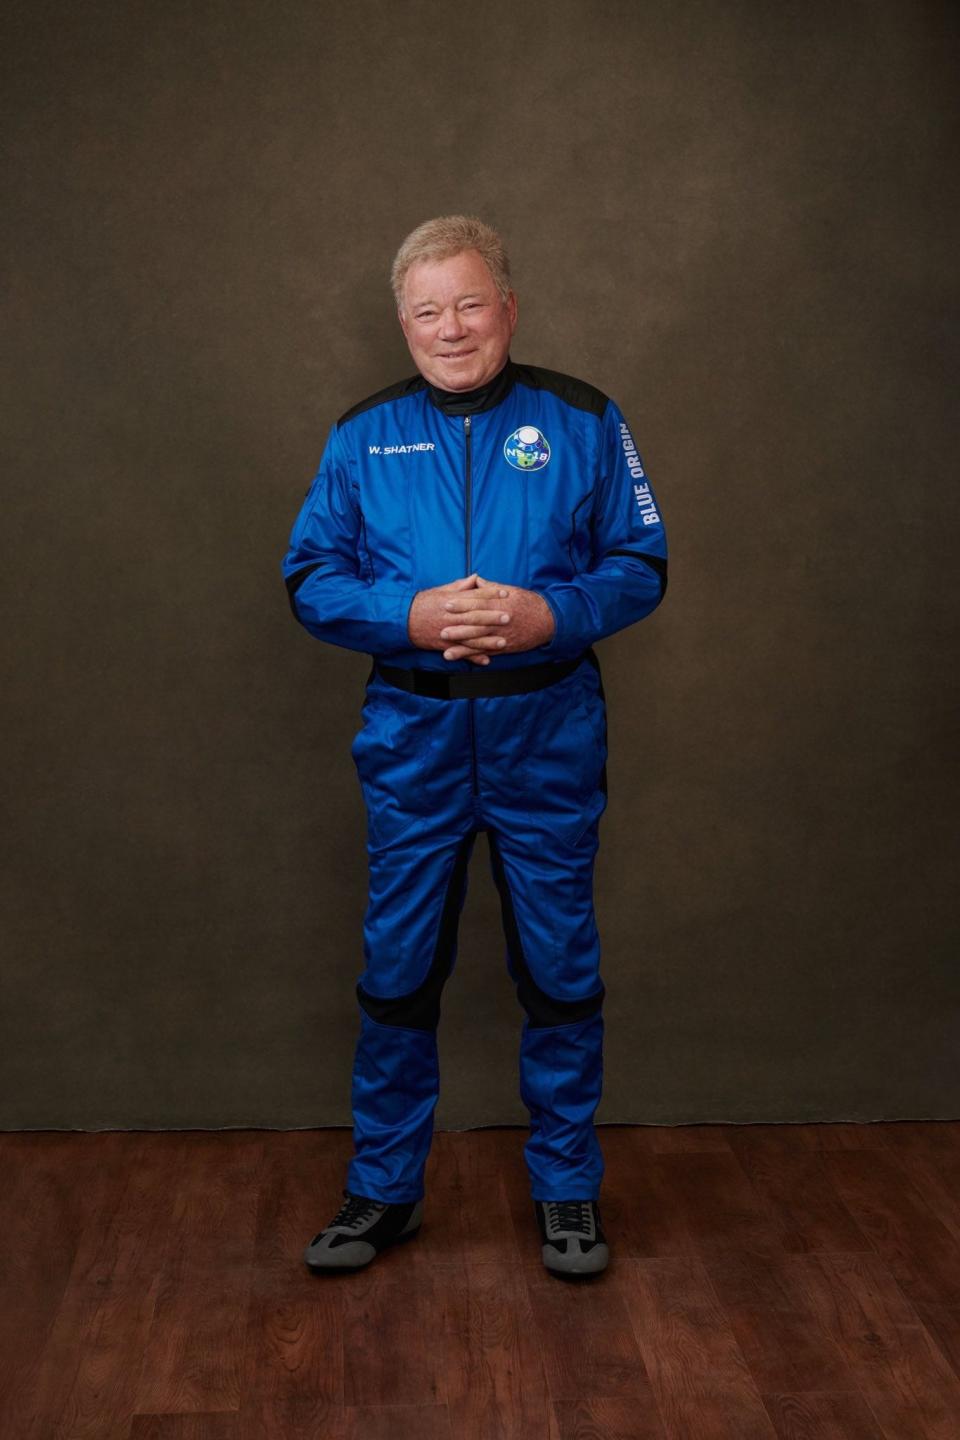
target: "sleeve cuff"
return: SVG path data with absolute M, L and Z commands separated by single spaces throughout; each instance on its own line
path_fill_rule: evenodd
M 561 612 L 555 602 L 544 589 L 535 591 L 547 604 L 554 618 L 555 625 L 554 632 L 550 639 L 534 649 L 550 656 L 559 648 L 562 634 Z
M 409 618 L 412 605 L 418 591 L 414 590 L 404 593 L 401 597 L 399 622 L 402 635 L 400 648 L 407 649 L 413 645 L 409 632 Z

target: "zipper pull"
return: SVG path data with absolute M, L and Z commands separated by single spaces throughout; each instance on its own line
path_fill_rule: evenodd
M 463 418 L 464 420 L 464 424 L 465 432 L 469 434 L 471 427 L 471 416 L 466 414 Z

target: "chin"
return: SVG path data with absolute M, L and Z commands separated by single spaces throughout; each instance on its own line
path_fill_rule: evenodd
M 487 377 L 486 368 L 475 363 L 469 366 L 461 367 L 444 367 L 436 369 L 434 383 L 440 388 L 452 391 L 467 390 L 477 388 L 484 384 Z
M 471 390 L 479 387 L 483 382 L 472 377 L 462 377 L 458 378 L 442 377 L 433 382 L 441 389 L 453 392 Z

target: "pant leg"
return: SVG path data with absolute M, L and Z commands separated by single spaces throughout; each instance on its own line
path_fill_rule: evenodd
M 520 1044 L 520 1094 L 530 1114 L 531 1133 L 524 1150 L 533 1199 L 598 1199 L 605 1165 L 593 1119 L 602 1094 L 604 1025 L 602 1011 L 605 989 L 599 974 L 600 948 L 593 903 L 593 873 L 598 844 L 598 820 L 594 820 L 574 847 L 558 840 L 548 828 L 531 825 L 489 831 L 491 867 L 501 900 L 508 966 L 525 1013 Z
M 455 966 L 459 919 L 466 896 L 468 864 L 477 833 L 472 830 L 458 839 L 427 839 L 421 834 L 370 854 L 370 892 L 364 924 L 365 967 L 356 988 L 360 1009 L 360 1030 L 356 1045 L 352 1081 L 354 1155 L 348 1165 L 347 1190 L 393 1204 L 423 1198 L 425 1167 L 432 1141 L 434 1112 L 439 1096 L 437 1036 L 442 988 Z
M 604 987 L 600 975 L 600 947 L 593 902 L 594 865 L 599 846 L 599 822 L 607 802 L 607 736 L 605 700 L 599 663 L 592 654 L 569 676 L 542 691 L 477 702 L 481 786 L 493 874 L 500 893 L 509 969 L 525 1014 L 520 1045 L 520 1093 L 530 1115 L 531 1133 L 524 1151 L 534 1199 L 597 1199 L 605 1167 L 593 1119 L 602 1091 Z
M 466 896 L 468 860 L 475 840 L 466 708 L 400 691 L 370 672 L 362 712 L 363 723 L 351 746 L 368 818 L 369 893 L 363 925 L 363 969 L 356 987 L 361 1014 L 352 1077 L 354 1154 L 348 1167 L 347 1190 L 382 1201 L 397 1203 L 421 1199 L 439 1089 L 437 1034 L 442 989 L 455 964 L 459 916 Z

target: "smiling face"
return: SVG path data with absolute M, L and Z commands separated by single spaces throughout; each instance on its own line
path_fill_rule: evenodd
M 448 391 L 467 391 L 485 384 L 497 374 L 506 361 L 517 318 L 517 300 L 512 290 L 506 301 L 501 298 L 487 265 L 476 250 L 466 250 L 441 261 L 420 261 L 409 268 L 404 281 L 400 322 L 416 367 L 431 384 Z

